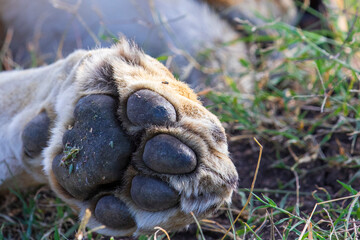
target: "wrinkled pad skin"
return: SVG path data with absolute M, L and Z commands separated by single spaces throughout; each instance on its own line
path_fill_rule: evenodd
M 44 111 L 39 114 L 28 123 L 25 127 L 22 133 L 22 137 L 23 147 L 25 152 L 28 156 L 33 158 L 34 157 L 40 154 L 43 149 L 47 146 L 47 142 L 49 137 L 49 132 L 50 120 L 46 112 Z
M 127 114 L 128 118 L 133 124 L 141 126 L 149 124 L 154 125 L 166 125 L 167 123 L 176 122 L 176 113 L 175 109 L 172 104 L 168 102 L 165 98 L 154 92 L 150 90 L 143 89 L 136 92 L 132 94 L 129 98 L 127 102 Z
M 55 157 L 52 168 L 57 179 L 62 186 L 72 195 L 76 198 L 82 200 L 88 198 L 101 185 L 112 183 L 121 180 L 123 171 L 130 161 L 130 157 L 134 147 L 122 129 L 115 115 L 117 106 L 116 102 L 112 97 L 104 95 L 90 95 L 80 99 L 75 108 L 74 113 L 75 123 L 73 128 L 65 133 L 63 138 L 64 152 Z M 62 163 L 73 149 L 78 149 L 79 151 L 74 159 L 67 160 L 66 166 Z M 73 164 L 71 172 L 71 164 Z
M 164 134 L 160 134 L 147 141 L 144 150 L 143 156 L 143 160 L 146 166 L 157 172 L 161 173 L 172 174 L 183 174 L 192 172 L 196 168 L 197 164 L 196 156 L 193 150 L 176 138 L 172 136 Z
M 101 198 L 97 203 L 95 209 L 95 218 L 103 224 L 108 227 L 116 229 L 118 228 L 123 229 L 127 229 L 135 226 L 136 225 L 129 211 L 124 202 L 113 196 L 109 195 Z
M 166 183 L 162 181 L 150 177 L 140 176 L 135 176 L 132 181 L 131 190 L 131 196 L 136 205 L 140 208 L 144 210 L 151 211 L 160 211 L 168 209 L 173 207 L 177 205 L 179 201 L 179 194 Z

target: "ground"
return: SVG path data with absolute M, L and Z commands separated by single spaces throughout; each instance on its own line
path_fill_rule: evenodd
M 79 226 L 76 220 L 76 213 L 59 200 L 46 185 L 28 193 L 16 192 L 2 199 L 0 207 L 2 231 L 6 239 L 20 239 L 22 235 L 24 239 L 31 239 L 24 236 L 30 236 L 34 239 L 40 239 L 41 236 L 57 239 L 54 231 L 58 228 L 62 234 L 59 239 L 72 238 L 76 232 Z M 314 207 L 317 201 L 311 194 L 316 191 L 319 198 L 326 200 L 326 193 L 334 199 L 343 196 L 349 196 L 348 192 L 341 191 L 342 187 L 336 180 L 347 182 L 360 171 L 355 168 L 344 168 L 337 166 L 330 166 L 324 161 L 318 160 L 308 164 L 303 164 L 298 168 L 300 189 L 299 194 L 300 211 L 309 214 Z M 254 193 L 259 196 L 263 194 L 271 198 L 282 208 L 292 212 L 296 203 L 296 190 L 294 174 L 291 170 L 283 167 L 274 167 L 274 154 L 271 143 L 266 143 L 260 140 L 264 146 L 264 150 L 259 172 L 256 182 Z M 247 190 L 251 184 L 257 163 L 258 147 L 252 139 L 230 142 L 230 152 L 240 175 L 239 194 L 235 194 L 231 208 L 236 209 L 233 213 L 234 217 L 242 207 L 246 199 L 244 193 L 248 194 Z M 195 239 L 199 232 L 197 227 L 194 223 L 187 231 L 174 234 L 171 238 L 176 240 Z M 224 234 L 216 232 L 214 228 L 208 228 L 206 222 L 202 222 L 203 231 L 206 239 L 220 239 Z M 230 224 L 226 211 L 222 210 L 215 217 L 209 220 L 218 222 L 223 228 L 228 228 Z M 266 225 L 256 233 L 264 239 L 270 239 L 271 229 L 269 218 Z M 349 204 L 349 200 L 336 202 L 332 208 L 343 208 Z M 245 221 L 251 219 L 248 209 L 240 220 Z M 355 188 L 360 186 L 360 178 L 358 177 L 351 183 Z M 92 233 L 91 239 L 110 239 Z M 287 223 L 276 225 L 282 234 Z M 288 165 L 294 165 L 294 160 L 289 158 L 283 162 Z M 281 219 L 287 216 L 276 213 L 274 219 Z M 256 216 L 262 216 L 265 212 L 261 210 L 252 214 Z M 263 205 L 257 201 L 253 201 L 253 207 Z M 275 233 L 275 239 L 280 239 L 279 233 Z M 237 224 L 239 230 L 241 230 L 241 224 Z M 118 239 L 134 239 L 132 238 L 114 238 Z M 359 222 L 355 222 L 356 226 L 359 227 Z M 285 206 L 280 206 L 283 201 Z M 331 206 L 326 206 L 329 211 Z
M 359 99 L 360 77 L 360 23 L 355 1 L 346 1 L 348 7 L 342 12 L 329 12 L 325 18 L 328 29 L 310 32 L 275 22 L 263 27 L 274 31 L 272 36 L 266 38 L 248 25 L 249 37 L 241 40 L 251 43 L 256 42 L 251 49 L 258 58 L 250 62 L 243 60 L 243 65 L 248 68 L 249 74 L 254 71 L 262 73 L 257 82 L 254 95 L 250 96 L 242 94 L 228 81 L 233 90 L 225 93 L 213 91 L 201 93 L 208 103 L 209 109 L 219 117 L 227 130 L 230 153 L 240 176 L 238 192 L 234 194 L 232 206 L 226 206 L 213 218 L 199 222 L 201 228 L 194 224 L 186 231 L 169 235 L 171 239 L 220 239 L 224 234 L 245 204 L 253 181 L 260 149 L 254 137 L 263 145 L 262 157 L 251 201 L 226 239 L 294 239 L 299 237 L 304 229 L 304 239 L 356 239 L 360 231 L 360 208 L 359 204 L 360 178 L 360 142 L 356 140 L 360 130 L 360 103 Z M 0 239 L 72 239 L 80 229 L 76 219 L 76 214 L 56 197 L 46 185 L 29 192 L 22 192 L 14 189 L 10 195 L 0 197 Z M 110 239 L 99 235 L 87 232 L 84 239 Z M 337 23 L 338 15 L 346 17 L 346 25 Z M 158 239 L 167 239 L 161 231 L 157 235 Z M 317 206 L 313 215 L 311 215 L 316 203 L 330 201 Z M 152 239 L 153 236 L 142 236 L 138 239 Z M 307 219 L 313 220 L 305 229 Z

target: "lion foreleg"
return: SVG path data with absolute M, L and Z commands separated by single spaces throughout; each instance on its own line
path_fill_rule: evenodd
M 72 83 L 71 76 L 72 69 L 85 53 L 84 51 L 78 51 L 67 58 L 49 66 L 26 70 L 17 70 L 0 73 L 0 178 L 0 191 L 11 187 L 22 188 L 37 184 L 47 182 L 42 170 L 42 162 L 43 158 L 41 152 L 47 143 L 43 141 L 48 135 L 53 121 L 56 117 L 54 109 L 54 103 L 59 92 L 63 92 L 70 88 Z M 35 128 L 42 130 L 34 133 Z

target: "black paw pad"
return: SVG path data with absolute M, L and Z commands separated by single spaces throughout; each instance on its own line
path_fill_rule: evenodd
M 133 200 L 139 208 L 149 211 L 160 211 L 168 209 L 172 207 L 176 206 L 179 200 L 179 194 L 166 183 L 162 181 L 153 178 L 141 176 L 135 176 L 132 181 L 131 190 L 131 196 Z
M 129 98 L 127 102 L 127 114 L 128 118 L 133 124 L 142 126 L 147 124 L 158 125 L 164 125 L 167 123 L 176 121 L 176 113 L 175 109 L 172 104 L 168 102 L 165 98 L 154 92 L 149 90 L 143 89 L 145 90 L 140 90 L 132 94 Z
M 39 154 L 40 154 L 43 149 L 47 146 L 47 142 L 49 137 L 49 132 L 50 120 L 46 112 L 44 111 L 39 114 L 28 123 L 25 127 L 22 133 L 22 135 L 23 147 L 26 154 L 30 157 L 34 157 Z
M 72 195 L 79 199 L 86 199 L 101 185 L 112 183 L 121 179 L 124 170 L 129 163 L 131 154 L 134 148 L 132 143 L 122 129 L 115 115 L 117 108 L 116 102 L 112 97 L 104 95 L 89 95 L 79 100 L 74 111 L 75 124 L 72 129 L 66 132 L 63 137 L 64 148 L 63 153 L 55 157 L 52 166 L 55 175 L 60 184 Z
M 176 138 L 172 136 L 164 134 L 160 134 L 147 141 L 144 150 L 143 156 L 143 160 L 146 166 L 159 173 L 174 174 L 182 174 L 192 172 L 196 168 L 197 162 L 195 152 L 186 145 Z
M 95 209 L 95 216 L 100 222 L 108 227 L 118 229 L 128 229 L 136 225 L 128 209 L 124 203 L 116 197 L 112 196 L 103 196 L 97 203 Z

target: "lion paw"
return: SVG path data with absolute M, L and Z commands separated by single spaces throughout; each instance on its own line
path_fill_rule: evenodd
M 225 202 L 229 201 L 238 179 L 235 168 L 228 156 L 226 139 L 223 128 L 217 118 L 204 108 L 196 98 L 195 94 L 184 84 L 178 81 L 159 63 L 125 42 L 110 49 L 102 49 L 93 51 L 83 59 L 77 70 L 71 90 L 67 92 L 57 106 L 58 115 L 49 146 L 45 151 L 45 168 L 53 188 L 65 201 L 79 209 L 82 216 L 87 208 L 92 214 L 88 226 L 92 228 L 103 225 L 107 228 L 97 231 L 104 234 L 115 235 L 145 234 L 154 232 L 154 227 L 160 226 L 168 230 L 177 230 L 193 222 L 192 212 L 199 218 L 207 216 Z

